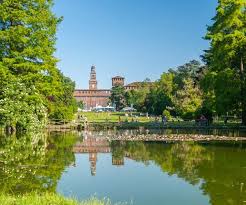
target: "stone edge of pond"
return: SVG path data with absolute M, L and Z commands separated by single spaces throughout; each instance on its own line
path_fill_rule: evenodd
M 46 127 L 46 130 L 53 131 L 61 131 L 78 130 L 82 130 L 86 129 L 91 130 L 107 130 L 105 129 L 111 130 L 116 129 L 121 130 L 132 129 L 137 129 L 141 128 L 148 129 L 158 129 L 162 130 L 169 129 L 180 129 L 207 130 L 217 129 L 224 130 L 245 130 L 246 132 L 246 126 L 238 125 L 212 125 L 208 126 L 188 125 L 181 125 L 183 124 L 177 125 L 163 125 L 159 123 L 158 124 L 154 123 L 131 123 L 122 122 L 124 123 L 110 122 L 90 122 L 87 127 L 83 124 L 76 125 L 72 126 L 57 125 L 49 126 Z
M 212 125 L 208 126 L 188 125 L 166 125 L 150 123 L 120 123 L 122 124 L 116 123 L 100 123 L 94 122 L 96 123 L 90 123 L 88 126 L 89 129 L 136 129 L 140 127 L 142 127 L 148 129 L 231 129 L 246 130 L 246 126 L 238 125 L 227 125 L 229 126 L 223 125 Z
M 185 141 L 183 142 L 188 142 L 205 141 L 203 142 L 210 141 L 246 141 L 246 137 L 235 137 L 221 136 L 211 135 L 183 134 L 162 135 L 157 134 L 153 134 L 149 135 L 140 135 L 136 136 L 132 135 L 122 135 L 106 137 L 109 141 L 153 141 L 158 142 L 156 141 L 171 142 L 180 142 Z

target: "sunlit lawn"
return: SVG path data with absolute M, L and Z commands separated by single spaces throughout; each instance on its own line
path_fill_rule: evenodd
M 149 122 L 154 120 L 154 118 L 144 116 L 140 116 L 140 114 L 139 113 L 135 113 L 129 114 L 131 113 L 115 112 L 111 113 L 107 112 L 97 112 L 99 113 L 93 112 L 84 112 L 79 114 L 85 117 L 86 117 L 88 122 L 119 122 L 119 121 L 123 122 L 127 121 L 129 122 L 133 121 L 144 122 Z
M 104 123 L 109 122 L 107 123 L 125 122 L 131 123 L 132 122 L 136 123 L 137 122 L 140 124 L 161 124 L 161 118 L 159 117 L 157 121 L 156 117 L 151 116 L 147 117 L 146 115 L 144 116 L 139 113 L 133 113 L 115 112 L 111 113 L 107 112 L 81 112 L 80 115 L 87 118 L 87 121 L 91 123 Z M 173 118 L 173 119 L 168 121 L 166 125 L 171 126 L 179 126 L 183 127 L 188 126 L 197 126 L 194 119 L 189 121 L 190 120 L 185 121 L 181 119 Z M 225 126 L 232 127 L 241 125 L 241 121 L 239 120 L 232 120 L 234 119 L 229 120 L 227 124 L 224 123 L 223 119 L 213 122 L 212 126 L 219 126 L 217 127 Z

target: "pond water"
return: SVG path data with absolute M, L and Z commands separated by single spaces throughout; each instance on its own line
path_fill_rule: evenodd
M 98 132 L 34 134 L 12 137 L 0 136 L 0 192 L 7 192 L 13 194 L 27 193 L 33 191 L 41 192 L 46 191 L 57 192 L 63 195 L 83 200 L 95 196 L 101 198 L 108 197 L 113 203 L 120 202 L 137 205 L 156 205 L 160 204 L 181 205 L 237 205 L 246 204 L 246 144 L 242 142 L 190 142 L 168 143 L 163 142 L 109 141 L 106 137 L 120 133 L 115 131 Z M 246 136 L 243 132 L 221 131 L 209 131 L 204 135 L 214 133 L 219 135 Z M 127 134 L 137 135 L 144 131 L 123 131 Z M 172 131 L 166 131 L 166 133 L 185 133 L 186 131 Z M 156 133 L 161 132 L 156 130 L 148 132 Z M 200 131 L 193 131 L 194 135 Z

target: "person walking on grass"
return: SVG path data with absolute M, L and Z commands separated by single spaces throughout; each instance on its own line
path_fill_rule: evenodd
M 164 115 L 162 115 L 162 121 L 163 125 L 166 125 L 167 119 L 168 118 Z

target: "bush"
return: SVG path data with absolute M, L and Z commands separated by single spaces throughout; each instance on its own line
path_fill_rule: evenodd
M 0 88 L 0 124 L 4 127 L 12 127 L 13 129 L 26 130 L 31 130 L 31 129 L 35 130 L 38 128 L 43 128 L 47 121 L 47 112 L 42 95 L 39 94 L 37 90 L 34 86 L 28 87 L 24 84 L 20 82 L 20 80 L 12 78 L 14 79 L 9 79 L 8 83 L 4 86 Z
M 171 120 L 172 117 L 169 111 L 168 110 L 164 110 L 163 113 L 164 116 L 166 116 L 167 120 Z

